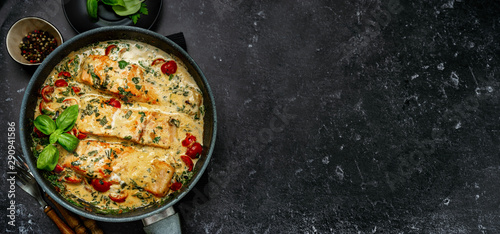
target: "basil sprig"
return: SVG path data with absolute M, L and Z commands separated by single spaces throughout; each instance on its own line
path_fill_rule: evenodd
M 79 142 L 78 138 L 65 132 L 70 131 L 75 125 L 78 115 L 78 105 L 74 105 L 67 108 L 55 121 L 46 115 L 39 115 L 34 121 L 35 127 L 45 134 L 49 135 L 49 140 L 50 144 L 43 149 L 37 161 L 37 168 L 50 171 L 54 170 L 59 158 L 59 153 L 54 144 L 57 142 L 67 151 L 72 152 L 75 150 Z

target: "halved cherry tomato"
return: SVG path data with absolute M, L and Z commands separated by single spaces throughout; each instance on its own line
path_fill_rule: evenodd
M 170 188 L 172 191 L 176 191 L 180 189 L 182 187 L 182 183 L 178 182 L 174 182 L 176 183 L 172 183 L 170 187 Z
M 165 63 L 165 60 L 161 58 L 157 58 L 159 59 L 155 59 L 152 63 L 151 66 L 153 66 L 157 64 L 164 63 Z
M 202 153 L 203 149 L 201 144 L 197 142 L 195 142 L 187 149 L 186 154 L 187 155 L 193 159 L 197 157 Z
M 66 133 L 76 136 L 78 135 L 78 130 L 74 127 L 73 129 L 67 132 Z
M 81 140 L 85 139 L 87 136 L 86 134 L 80 133 L 77 135 L 77 137 L 80 141 Z
M 76 86 L 73 86 L 72 88 L 76 95 L 77 94 L 81 91 L 81 88 Z
M 37 135 L 39 138 L 44 137 L 48 136 L 46 135 L 39 130 L 35 127 L 34 126 L 34 131 Z
M 63 167 L 58 164 L 57 164 L 54 170 L 52 170 L 56 173 L 59 173 L 63 171 L 65 169 Z
M 128 194 L 114 193 L 110 193 L 108 196 L 110 199 L 118 203 L 121 203 L 125 201 L 128 196 Z
M 66 177 L 65 180 L 66 182 L 71 183 L 79 183 L 83 180 L 82 179 L 76 176 L 72 176 L 70 177 Z
M 55 81 L 54 85 L 57 87 L 64 87 L 68 86 L 68 83 L 63 79 L 59 79 Z
M 42 87 L 41 94 L 41 95 L 44 101 L 46 102 L 50 102 L 52 101 L 52 97 L 49 95 L 52 94 L 54 91 L 54 87 L 48 85 L 43 88 Z
M 192 171 L 194 163 L 193 165 L 193 163 L 192 159 L 190 157 L 183 155 L 184 156 L 180 156 L 181 160 L 185 163 L 188 168 L 188 171 Z
M 47 110 L 45 101 L 41 101 L 39 105 L 39 109 L 40 113 L 44 114 L 44 111 L 42 110 Z M 52 111 L 51 112 L 53 111 L 49 109 L 48 111 Z
M 182 146 L 187 147 L 191 145 L 192 143 L 196 142 L 196 137 L 190 134 L 191 133 L 186 133 L 186 137 L 182 142 Z
M 93 179 L 91 183 L 95 190 L 99 191 L 100 192 L 105 192 L 109 190 L 111 185 L 109 182 L 104 181 L 100 179 Z
M 121 108 L 121 103 L 117 100 L 113 98 L 111 98 L 107 103 L 107 104 L 112 106 L 116 108 Z
M 63 103 L 69 106 L 73 105 L 78 104 L 78 100 L 76 98 L 70 97 L 71 98 L 67 98 L 63 100 Z
M 113 49 L 118 47 L 115 45 L 112 45 L 108 46 L 105 50 L 105 54 L 107 57 L 110 53 L 112 49 Z
M 177 69 L 177 65 L 175 61 L 171 60 L 169 60 L 161 66 L 161 69 L 162 73 L 169 75 L 175 73 Z
M 58 77 L 64 76 L 65 77 L 69 77 L 67 78 L 71 77 L 71 74 L 69 72 L 65 71 L 61 71 L 60 73 L 59 71 Z

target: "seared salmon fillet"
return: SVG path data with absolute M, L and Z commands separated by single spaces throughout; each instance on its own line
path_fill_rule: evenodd
M 97 141 L 88 141 L 81 141 L 76 150 L 76 155 L 67 155 L 62 163 L 64 167 L 71 168 L 76 172 L 90 178 L 97 178 L 101 179 L 108 178 L 112 171 L 111 162 L 120 155 L 128 154 L 132 151 L 132 147 L 124 147 L 117 144 L 113 144 Z
M 104 55 L 91 55 L 83 59 L 80 73 L 77 77 L 78 81 L 91 86 L 101 91 L 119 96 L 123 101 L 136 101 L 154 104 L 158 103 L 159 98 L 152 83 L 146 81 L 143 76 L 145 70 L 136 64 L 129 64 L 123 61 L 115 61 Z
M 165 148 L 169 148 L 173 142 L 178 140 L 177 131 L 180 126 L 190 129 L 195 124 L 189 124 L 187 120 L 180 121 L 177 114 L 167 114 L 159 112 L 149 111 L 130 110 L 123 108 L 117 108 L 107 104 L 103 99 L 96 98 L 86 102 L 82 102 L 82 109 L 76 124 L 77 129 L 81 132 L 100 136 L 117 137 L 125 140 L 129 140 L 137 143 Z
M 88 178 L 96 178 L 108 181 L 117 184 L 122 182 L 145 189 L 145 190 L 158 197 L 163 197 L 168 193 L 172 177 L 173 177 L 175 170 L 170 164 L 156 159 L 150 163 L 138 163 L 138 161 L 146 161 L 152 155 L 145 155 L 140 151 L 132 147 L 123 146 L 116 143 L 108 143 L 92 140 L 86 140 L 80 142 L 75 155 L 66 155 L 62 164 L 64 167 L 71 168 L 76 172 L 81 175 Z

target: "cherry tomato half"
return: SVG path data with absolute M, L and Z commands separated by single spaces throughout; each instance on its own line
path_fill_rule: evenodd
M 125 202 L 125 201 L 128 196 L 128 194 L 114 193 L 110 193 L 108 196 L 109 198 L 115 202 L 120 203 Z
M 170 188 L 172 191 L 176 191 L 180 189 L 182 187 L 182 183 L 178 182 L 174 182 L 176 183 L 172 183 L 170 187 Z
M 196 142 L 196 137 L 188 133 L 186 133 L 186 137 L 182 142 L 182 146 L 187 147 L 191 145 L 192 143 Z
M 81 91 L 81 88 L 76 86 L 73 86 L 72 88 L 76 95 L 77 94 Z
M 203 149 L 200 143 L 196 142 L 195 142 L 187 149 L 186 154 L 188 156 L 194 159 L 195 158 L 196 158 L 202 153 Z
M 39 130 L 35 127 L 34 126 L 34 131 L 37 135 L 39 138 L 44 137 L 48 136 L 46 135 Z
M 169 75 L 175 73 L 177 69 L 177 65 L 175 61 L 171 60 L 169 60 L 161 66 L 161 69 L 162 73 Z
M 67 132 L 66 133 L 76 136 L 77 136 L 78 130 L 74 127 L 73 129 Z
M 188 168 L 188 171 L 192 171 L 194 163 L 193 165 L 193 163 L 192 159 L 190 157 L 183 155 L 184 156 L 180 156 L 181 160 L 185 163 Z
M 93 179 L 91 183 L 95 190 L 99 191 L 100 192 L 105 192 L 109 190 L 111 185 L 109 182 L 104 181 L 100 179 Z
M 108 56 L 112 50 L 113 49 L 118 47 L 115 45 L 112 45 L 108 46 L 105 50 L 105 55 Z
M 46 85 L 48 86 L 43 87 L 41 91 L 41 95 L 44 101 L 47 102 L 51 102 L 52 100 L 51 94 L 54 92 L 54 87 Z
M 69 77 L 67 78 L 71 77 L 71 74 L 69 72 L 65 71 L 61 71 L 60 73 L 59 71 L 58 77 L 64 76 L 65 77 Z
M 72 176 L 70 177 L 66 177 L 65 180 L 66 182 L 71 183 L 79 183 L 83 180 L 82 179 L 76 176 Z
M 80 141 L 81 140 L 85 139 L 87 136 L 86 134 L 80 133 L 77 135 L 77 137 Z
M 164 63 L 165 63 L 165 60 L 161 58 L 157 58 L 159 59 L 155 59 L 152 63 L 151 66 L 153 66 L 157 64 Z
M 121 108 L 121 103 L 117 100 L 113 98 L 111 98 L 107 103 L 107 104 L 112 106 L 116 108 Z
M 65 169 L 63 167 L 58 164 L 57 164 L 53 171 L 56 173 L 59 173 L 63 171 Z
M 57 87 L 64 87 L 68 86 L 68 83 L 63 79 L 59 79 L 55 81 L 54 85 Z

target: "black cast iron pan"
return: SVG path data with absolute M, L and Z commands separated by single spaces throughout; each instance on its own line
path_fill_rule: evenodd
M 199 67 L 189 55 L 181 48 L 170 40 L 161 35 L 151 31 L 135 27 L 121 26 L 114 27 L 106 27 L 94 29 L 78 35 L 64 43 L 51 53 L 37 69 L 31 79 L 26 89 L 21 108 L 20 119 L 20 138 L 25 159 L 38 183 L 57 202 L 69 210 L 82 216 L 96 220 L 108 222 L 125 222 L 143 219 L 163 213 L 182 198 L 191 190 L 202 175 L 211 157 L 214 148 L 217 124 L 214 98 L 206 79 Z M 203 154 L 197 163 L 194 169 L 196 173 L 190 183 L 186 186 L 174 197 L 158 207 L 154 207 L 144 208 L 120 214 L 99 214 L 73 205 L 65 200 L 43 176 L 40 171 L 36 168 L 36 159 L 33 155 L 31 148 L 33 144 L 30 134 L 33 129 L 32 122 L 36 105 L 38 93 L 37 93 L 44 81 L 55 66 L 65 57 L 71 52 L 97 42 L 118 39 L 134 40 L 152 45 L 177 57 L 183 61 L 199 87 L 203 93 L 204 103 L 206 111 L 204 118 L 204 127 Z

